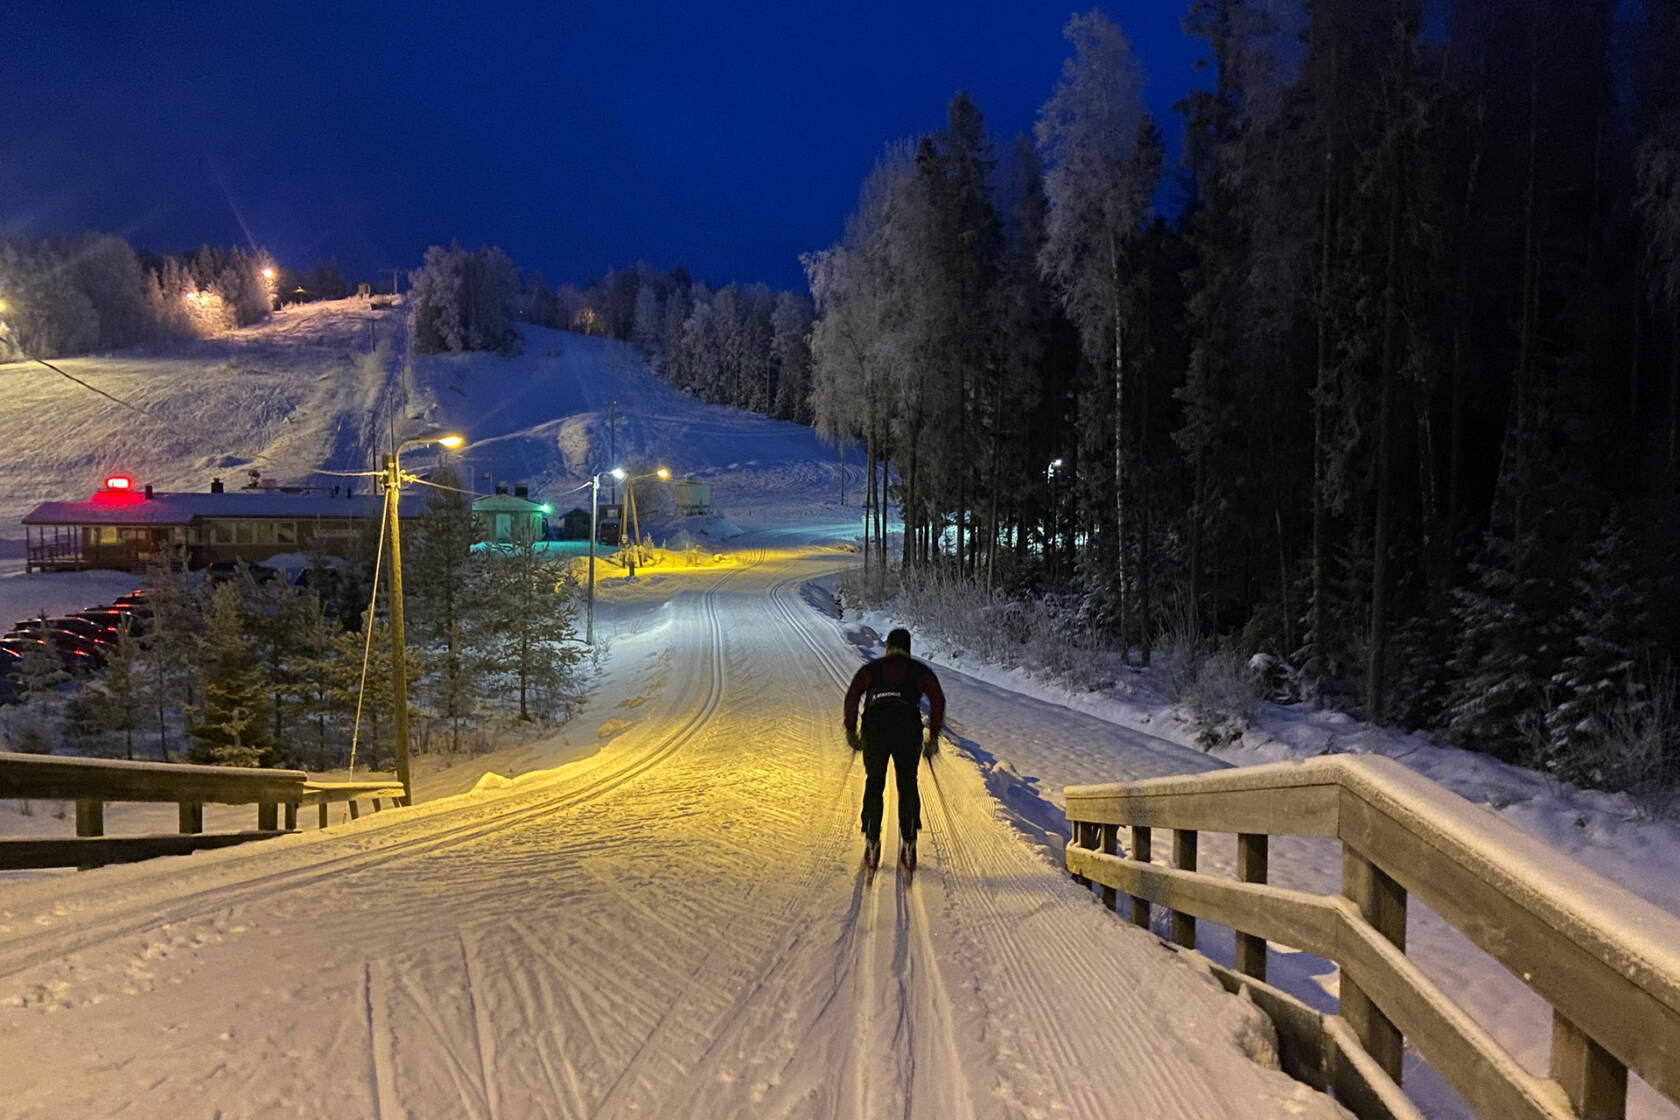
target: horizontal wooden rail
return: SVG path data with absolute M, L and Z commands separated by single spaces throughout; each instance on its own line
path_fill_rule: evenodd
M 1349 1032 L 1388 1079 L 1398 1086 L 1403 1043 L 1410 1043 L 1482 1116 L 1620 1118 L 1630 1068 L 1671 1100 L 1680 1100 L 1680 920 L 1573 862 L 1556 850 L 1389 759 L 1339 756 L 1213 774 L 1067 789 L 1067 815 L 1074 828 L 1066 863 L 1074 877 L 1104 886 L 1104 901 L 1130 896 L 1134 918 L 1146 924 L 1152 902 L 1172 911 L 1175 941 L 1193 943 L 1196 917 L 1229 926 L 1238 934 L 1238 972 L 1263 980 L 1266 941 L 1275 941 L 1322 955 L 1341 969 L 1341 1014 L 1323 1020 L 1326 1032 Z M 1533 1077 L 1404 955 L 1407 897 L 1416 896 L 1550 1003 L 1555 1010 L 1551 1078 Z M 1343 894 L 1325 897 L 1265 885 L 1264 838 L 1270 835 L 1332 836 L 1343 844 Z M 1195 871 L 1195 836 L 1200 830 L 1239 834 L 1239 882 Z M 1148 863 L 1151 828 L 1174 829 L 1175 868 Z M 1133 829 L 1132 859 L 1107 840 L 1123 826 Z M 1362 1115 L 1393 1115 L 1387 1106 L 1360 1107 L 1350 1085 L 1347 1103 Z
M 284 834 L 297 828 L 298 807 L 307 804 L 320 806 L 319 827 L 326 828 L 329 803 L 347 802 L 352 819 L 358 818 L 360 802 L 369 801 L 377 812 L 385 799 L 400 805 L 404 796 L 402 786 L 390 777 L 351 783 L 313 783 L 303 771 L 172 764 L 46 756 L 0 752 L 0 799 L 70 800 L 76 803 L 76 838 L 0 838 L 0 870 L 69 866 L 84 868 L 230 845 Z M 178 834 L 104 837 L 104 806 L 114 802 L 175 802 L 178 806 Z M 257 805 L 256 830 L 204 834 L 204 804 Z

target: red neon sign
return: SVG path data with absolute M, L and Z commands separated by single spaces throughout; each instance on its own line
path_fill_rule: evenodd
M 108 490 L 131 490 L 134 482 L 130 476 L 114 475 L 106 478 L 103 483 Z

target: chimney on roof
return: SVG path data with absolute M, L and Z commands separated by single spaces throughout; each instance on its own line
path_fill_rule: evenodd
M 514 496 L 520 498 L 529 498 L 529 490 L 528 485 L 522 484 L 517 484 L 514 488 Z
M 215 494 L 219 494 L 224 493 L 224 486 L 221 478 L 213 478 L 210 487 L 210 493 Z
M 144 487 L 144 496 L 146 500 L 151 500 L 153 497 L 153 484 L 147 483 Z
M 497 496 L 506 496 L 508 493 L 508 487 L 506 483 L 496 483 L 495 492 Z

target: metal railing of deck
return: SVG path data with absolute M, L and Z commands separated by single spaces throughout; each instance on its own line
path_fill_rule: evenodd
M 295 832 L 300 806 L 319 805 L 319 827 L 327 827 L 329 803 L 347 802 L 352 819 L 359 817 L 359 804 L 367 800 L 377 812 L 385 799 L 400 805 L 404 789 L 391 777 L 351 783 L 313 783 L 303 771 L 119 761 L 0 752 L 0 799 L 68 800 L 76 803 L 75 837 L 0 837 L 0 871 L 69 866 L 85 868 L 221 847 Z M 104 833 L 104 805 L 125 802 L 174 802 L 178 807 L 178 833 L 106 837 Z M 257 805 L 256 829 L 236 832 L 204 833 L 204 804 Z
M 1232 928 L 1236 935 L 1236 971 L 1212 966 L 1229 989 L 1245 987 L 1278 1025 L 1280 1054 L 1289 1073 L 1322 1089 L 1329 1087 L 1360 1117 L 1418 1115 L 1399 1087 L 1403 1049 L 1409 1043 L 1482 1117 L 1618 1118 L 1624 1115 L 1629 1069 L 1670 1100 L 1680 1102 L 1680 921 L 1493 815 L 1385 757 L 1336 756 L 1186 777 L 1066 789 L 1067 814 L 1073 830 L 1065 865 L 1081 882 L 1099 884 L 1108 907 L 1129 895 L 1131 921 L 1148 927 L 1151 903 L 1172 911 L 1172 940 L 1193 950 L 1198 917 Z M 1549 1078 L 1531 1074 L 1405 956 L 1407 897 L 1414 896 L 1524 982 L 1554 1009 Z M 1339 839 L 1343 853 L 1342 893 L 1331 897 L 1266 885 L 1269 835 Z M 1264 981 L 1268 941 L 1315 953 L 1340 968 L 1340 1014 L 1323 1015 Z M 1197 837 L 1203 831 L 1237 834 L 1237 880 L 1197 872 Z M 1172 866 L 1151 864 L 1152 829 L 1172 829 Z M 1120 828 L 1131 829 L 1129 856 L 1120 854 Z

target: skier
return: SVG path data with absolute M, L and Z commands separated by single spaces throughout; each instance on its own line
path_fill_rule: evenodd
M 915 868 L 920 805 L 916 774 L 924 748 L 920 703 L 923 695 L 930 701 L 925 753 L 933 754 L 944 717 L 945 699 L 937 677 L 928 666 L 910 657 L 910 633 L 898 627 L 887 635 L 885 656 L 862 665 L 851 682 L 844 700 L 844 725 L 850 745 L 863 753 L 866 772 L 861 824 L 866 841 L 865 866 L 872 870 L 879 864 L 881 822 L 887 762 L 892 759 L 897 783 L 900 836 L 900 862 L 908 871 Z M 864 701 L 861 739 L 857 730 L 860 699 Z

